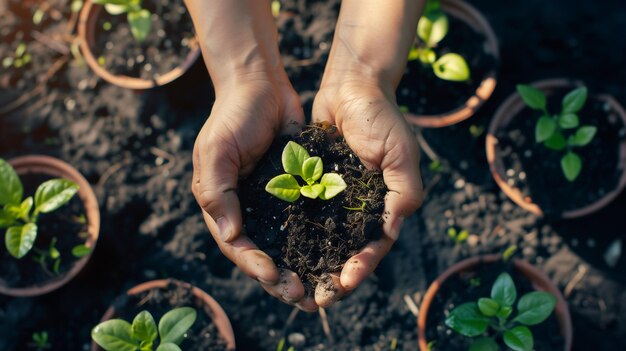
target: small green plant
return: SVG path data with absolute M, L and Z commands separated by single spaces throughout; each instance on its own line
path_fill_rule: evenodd
M 155 344 L 160 337 L 156 351 L 181 351 L 180 344 L 184 339 L 187 332 L 195 322 L 197 315 L 196 310 L 190 307 L 180 307 L 165 313 L 159 321 L 158 328 L 153 317 L 149 312 L 144 310 L 135 316 L 132 324 L 122 319 L 116 319 L 108 320 L 99 324 L 92 329 L 91 335 L 93 340 L 100 346 L 108 351 L 150 351 L 155 350 Z
M 451 81 L 467 81 L 470 77 L 470 70 L 466 61 L 462 56 L 456 53 L 447 53 L 438 58 L 434 49 L 447 35 L 449 28 L 449 24 L 448 17 L 443 11 L 439 0 L 428 0 L 423 15 L 419 20 L 417 30 L 417 34 L 420 39 L 419 45 L 412 48 L 409 54 L 408 60 L 413 61 L 419 59 L 422 64 L 431 66 L 435 75 L 441 79 Z
M 546 148 L 557 151 L 564 151 L 565 153 L 561 159 L 561 168 L 566 179 L 572 183 L 578 177 L 582 168 L 582 158 L 572 150 L 577 147 L 584 147 L 592 141 L 597 131 L 597 127 L 588 125 L 580 126 L 578 113 L 583 107 L 587 98 L 587 87 L 582 87 L 572 90 L 563 98 L 561 111 L 557 114 L 551 114 L 547 109 L 547 100 L 545 94 L 540 90 L 528 85 L 518 85 L 517 90 L 527 106 L 542 113 L 535 126 L 535 139 L 537 143 L 542 143 Z
M 323 200 L 327 200 L 332 198 L 344 190 L 347 186 L 341 175 L 334 173 L 329 173 L 323 174 L 323 163 L 320 157 L 315 156 L 311 157 L 307 151 L 300 145 L 290 140 L 285 147 L 282 154 L 282 165 L 286 173 L 272 178 L 266 185 L 265 190 L 269 193 L 285 201 L 292 202 L 297 200 L 301 195 L 313 199 L 319 198 Z M 301 186 L 295 176 L 299 176 L 306 184 Z
M 32 57 L 27 51 L 27 47 L 26 43 L 22 42 L 17 46 L 13 56 L 8 56 L 2 59 L 2 65 L 4 68 L 8 68 L 12 66 L 16 68 L 20 68 L 27 65 L 32 61 Z
M 468 231 L 464 229 L 459 231 L 454 227 L 450 227 L 447 232 L 449 237 L 457 244 L 460 244 L 466 241 L 469 236 L 469 232 Z
M 32 335 L 32 343 L 37 350 L 39 351 L 43 350 L 48 349 L 52 346 L 49 342 L 49 335 L 47 331 L 43 331 L 41 332 L 34 332 Z
M 69 180 L 57 178 L 46 181 L 37 188 L 34 198 L 30 196 L 23 200 L 23 186 L 15 170 L 4 160 L 0 158 L 0 203 L 3 207 L 0 211 L 0 228 L 7 228 L 5 236 L 5 245 L 11 255 L 19 259 L 25 256 L 32 249 L 38 233 L 37 221 L 40 214 L 53 212 L 68 202 L 78 191 L 78 185 Z M 58 253 L 55 247 L 56 239 L 48 251 Z
M 508 273 L 501 273 L 492 286 L 490 297 L 481 298 L 476 302 L 472 302 L 461 304 L 452 311 L 445 321 L 446 325 L 458 333 L 468 337 L 477 337 L 470 346 L 469 351 L 495 351 L 499 350 L 496 339 L 502 336 L 504 343 L 514 351 L 532 351 L 534 344 L 533 334 L 527 326 L 539 324 L 549 317 L 555 307 L 556 299 L 551 293 L 536 291 L 525 294 L 517 301 L 517 290 L 511 277 Z M 513 305 L 517 302 L 516 315 L 513 317 Z M 492 331 L 488 333 L 489 326 Z
M 126 14 L 129 25 L 133 36 L 138 42 L 142 42 L 147 36 L 151 28 L 151 12 L 141 7 L 141 0 L 93 0 L 93 3 L 103 5 L 108 13 L 112 15 L 117 15 Z

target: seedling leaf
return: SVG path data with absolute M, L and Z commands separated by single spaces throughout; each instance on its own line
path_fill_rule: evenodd
M 478 307 L 481 313 L 486 316 L 489 317 L 495 317 L 500 308 L 500 305 L 496 300 L 488 298 L 480 298 L 478 301 Z
M 300 193 L 304 196 L 308 198 L 314 199 L 318 197 L 324 190 L 325 189 L 324 185 L 318 184 L 315 184 L 311 185 L 304 186 L 300 189 Z
M 302 165 L 302 177 L 310 186 L 321 177 L 323 173 L 323 163 L 321 158 L 316 156 L 317 157 L 311 157 L 305 160 Z
M 520 298 L 517 306 L 518 310 L 518 314 L 514 321 L 530 326 L 538 324 L 544 321 L 552 312 L 556 304 L 556 299 L 551 293 L 535 291 L 526 294 Z
M 101 323 L 94 328 L 91 333 L 92 339 L 103 348 L 108 351 L 136 351 L 138 344 L 131 336 L 131 324 L 123 320 L 117 319 L 112 319 Z
M 547 139 L 544 143 L 544 146 L 550 149 L 558 151 L 562 150 L 565 148 L 566 144 L 565 138 L 561 132 L 557 130 L 553 133 L 551 137 Z
M 573 113 L 564 113 L 566 114 L 562 114 L 559 118 L 559 126 L 564 129 L 569 129 L 578 127 L 579 123 L 579 119 L 577 115 Z
M 127 19 L 131 29 L 131 33 L 138 42 L 142 42 L 147 36 L 151 28 L 151 15 L 149 11 L 145 9 L 142 9 L 138 11 L 128 12 Z
M 465 81 L 469 79 L 470 73 L 467 63 L 463 57 L 455 53 L 447 53 L 440 57 L 438 60 L 433 63 L 433 68 L 435 75 L 441 79 L 451 81 Z
M 554 133 L 557 127 L 557 125 L 554 119 L 550 117 L 546 116 L 541 116 L 536 125 L 535 132 L 535 138 L 537 143 L 541 143 L 549 139 Z
M 0 159 L 0 205 L 10 204 L 19 205 L 23 195 L 23 186 L 17 174 L 11 165 L 2 159 Z
M 282 164 L 285 172 L 293 175 L 297 175 L 302 176 L 302 170 L 305 160 L 309 159 L 310 157 L 307 151 L 300 145 L 290 140 L 285 147 L 282 154 Z
M 182 307 L 171 310 L 164 315 L 159 322 L 158 328 L 161 339 L 161 343 L 171 343 L 180 344 L 189 328 L 192 326 L 196 319 L 196 311 L 190 307 Z
M 508 273 L 501 273 L 493 284 L 491 292 L 491 298 L 498 302 L 501 306 L 512 306 L 515 302 L 517 295 L 516 289 L 513 281 L 511 277 Z
M 156 351 L 182 351 L 182 349 L 177 345 L 173 343 L 163 343 L 165 344 L 160 344 Z
M 36 191 L 35 196 L 35 212 L 48 213 L 57 209 L 69 201 L 77 192 L 79 188 L 78 185 L 71 181 L 58 178 L 49 180 L 41 184 Z
M 476 303 L 466 303 L 459 306 L 453 310 L 445 321 L 446 325 L 461 334 L 470 337 L 475 337 L 485 332 L 489 323 L 489 319 L 482 315 Z
M 347 185 L 341 176 L 341 175 L 334 173 L 328 173 L 323 175 L 321 179 L 320 184 L 324 186 L 324 191 L 318 196 L 323 200 L 327 200 L 334 197 L 345 189 Z
M 81 244 L 82 245 L 78 245 L 72 248 L 72 255 L 77 258 L 80 258 L 88 255 L 92 251 L 91 248 L 86 247 L 85 245 Z
M 437 11 L 434 13 L 422 16 L 418 22 L 417 33 L 419 37 L 428 48 L 433 47 L 442 40 L 448 34 L 449 25 L 447 16 L 441 11 Z
M 517 90 L 525 104 L 529 107 L 533 109 L 538 110 L 545 111 L 546 107 L 546 97 L 544 93 L 540 90 L 528 85 L 517 85 Z
M 582 161 L 580 157 L 576 153 L 572 152 L 568 152 L 561 160 L 561 167 L 564 174 L 567 180 L 571 182 L 577 178 L 580 173 L 582 166 Z
M 291 202 L 295 201 L 299 198 L 300 194 L 300 186 L 294 176 L 290 174 L 282 174 L 271 179 L 267 184 L 265 190 L 269 193 L 285 201 Z
M 594 126 L 581 126 L 576 132 L 568 141 L 571 146 L 585 146 L 590 143 L 596 134 L 598 128 Z
M 144 310 L 135 316 L 131 328 L 131 336 L 143 342 L 153 343 L 158 336 L 157 331 L 157 327 L 153 317 L 149 312 Z
M 476 339 L 471 345 L 468 351 L 499 351 L 499 348 L 497 344 L 492 338 L 488 337 L 483 337 Z
M 106 11 L 111 15 L 120 15 L 129 11 L 128 5 L 126 4 L 120 4 L 108 3 L 104 5 Z
M 580 87 L 570 92 L 563 98 L 562 105 L 562 113 L 576 113 L 581 110 L 585 103 L 587 98 L 587 87 Z
M 505 332 L 503 338 L 506 345 L 515 351 L 533 351 L 534 341 L 531 331 L 527 327 L 523 326 L 519 326 Z
M 17 226 L 8 228 L 5 235 L 5 244 L 7 249 L 12 256 L 19 259 L 25 256 L 31 249 L 37 236 L 37 225 L 33 223 L 28 223 L 22 226 Z

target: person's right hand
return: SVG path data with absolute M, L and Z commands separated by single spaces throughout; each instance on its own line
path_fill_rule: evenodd
M 312 298 L 304 298 L 304 287 L 295 273 L 277 268 L 270 257 L 256 246 L 242 231 L 242 219 L 239 200 L 235 190 L 239 177 L 250 173 L 278 134 L 299 130 L 303 122 L 303 112 L 297 95 L 285 75 L 277 80 L 262 73 L 250 73 L 221 86 L 210 115 L 197 137 L 193 152 L 193 170 L 192 191 L 197 201 L 203 210 L 203 215 L 211 233 L 224 255 L 232 261 L 247 275 L 259 281 L 264 289 L 271 295 L 283 301 L 308 311 L 315 311 L 317 306 Z

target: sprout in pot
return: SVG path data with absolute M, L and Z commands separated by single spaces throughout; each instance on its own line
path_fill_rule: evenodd
M 119 15 L 126 14 L 128 23 L 130 27 L 133 37 L 139 42 L 143 41 L 147 36 L 151 28 L 151 12 L 141 7 L 141 0 L 92 0 L 93 3 L 103 5 L 106 11 L 111 15 Z
M 435 51 L 437 44 L 443 40 L 448 33 L 449 25 L 448 17 L 443 11 L 439 0 L 429 0 L 426 5 L 425 11 L 418 23 L 417 34 L 420 39 L 420 43 L 409 52 L 408 60 L 413 61 L 419 59 L 422 64 L 431 66 L 435 75 L 442 80 L 463 82 L 470 78 L 470 70 L 466 61 L 462 56 L 456 53 L 447 53 L 439 57 Z
M 563 97 L 561 111 L 556 114 L 551 114 L 547 108 L 547 100 L 545 94 L 540 90 L 528 85 L 518 85 L 517 90 L 528 107 L 542 113 L 535 126 L 535 139 L 537 143 L 541 143 L 548 149 L 565 153 L 561 159 L 561 168 L 566 179 L 572 183 L 577 178 L 581 171 L 583 163 L 581 157 L 573 149 L 586 146 L 592 141 L 597 131 L 597 127 L 588 125 L 580 125 L 580 120 L 578 113 L 584 106 L 587 99 L 587 87 L 581 87 L 573 90 Z
M 527 326 L 537 325 L 547 319 L 555 308 L 556 302 L 556 297 L 549 293 L 541 291 L 536 291 L 525 294 L 518 301 L 516 288 L 512 279 L 508 273 L 503 273 L 498 276 L 491 289 L 491 296 L 478 299 L 478 301 L 465 303 L 453 309 L 445 321 L 446 325 L 464 336 L 475 338 L 469 349 L 471 351 L 496 351 L 500 349 L 496 341 L 501 335 L 505 345 L 515 351 L 532 351 L 534 346 L 533 334 Z M 513 308 L 517 300 L 517 306 Z
M 108 351 L 181 351 L 180 345 L 188 331 L 196 320 L 197 315 L 196 310 L 190 307 L 180 307 L 167 312 L 159 321 L 158 326 L 150 312 L 144 310 L 135 316 L 132 324 L 122 319 L 112 319 L 103 322 L 94 327 L 91 333 L 92 339 L 100 346 Z M 158 342 L 158 347 L 154 347 Z

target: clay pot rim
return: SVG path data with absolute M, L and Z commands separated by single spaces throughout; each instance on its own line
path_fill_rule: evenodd
M 126 295 L 136 295 L 152 289 L 165 289 L 171 283 L 179 283 L 192 288 L 192 293 L 198 300 L 202 301 L 205 307 L 204 312 L 212 319 L 218 330 L 218 333 L 223 337 L 227 344 L 228 350 L 235 350 L 236 346 L 234 332 L 229 319 L 222 307 L 214 298 L 203 290 L 186 282 L 181 281 L 174 279 L 159 279 L 145 282 L 137 285 L 127 291 Z M 112 304 L 106 311 L 100 321 L 100 323 L 115 317 L 115 309 Z M 91 351 L 98 351 L 102 350 L 92 339 L 91 347 Z
M 474 115 L 479 108 L 490 98 L 497 84 L 497 64 L 484 78 L 474 94 L 462 105 L 447 112 L 430 115 L 418 115 L 411 113 L 404 113 L 405 119 L 410 123 L 418 127 L 433 128 L 438 128 L 452 125 L 460 122 Z M 477 31 L 485 36 L 486 40 L 485 44 L 488 52 L 492 53 L 496 60 L 500 59 L 498 39 L 491 26 L 484 16 L 474 7 L 468 3 L 462 0 L 442 0 L 441 5 L 445 12 L 461 20 Z
M 450 277 L 460 272 L 470 270 L 477 265 L 487 263 L 494 263 L 502 259 L 501 254 L 490 254 L 467 258 L 453 265 L 446 270 L 434 281 L 430 285 L 423 298 L 419 309 L 418 322 L 418 334 L 420 351 L 428 351 L 428 342 L 426 338 L 426 326 L 429 309 L 439 289 L 445 282 Z M 572 321 L 566 301 L 557 286 L 541 271 L 527 261 L 519 259 L 512 259 L 517 270 L 523 275 L 530 279 L 536 289 L 550 292 L 557 297 L 557 303 L 555 308 L 555 312 L 560 325 L 561 333 L 564 339 L 564 351 L 570 351 L 572 346 L 573 332 Z
M 50 175 L 54 177 L 62 177 L 73 181 L 79 185 L 78 195 L 83 203 L 87 220 L 87 231 L 89 235 L 84 244 L 91 249 L 90 253 L 76 261 L 70 270 L 64 274 L 36 285 L 25 287 L 10 287 L 5 285 L 3 281 L 0 281 L 0 294 L 16 297 L 30 297 L 42 295 L 58 289 L 74 278 L 87 264 L 96 247 L 99 235 L 100 223 L 100 215 L 98 201 L 92 188 L 86 179 L 73 167 L 67 163 L 59 159 L 48 156 L 40 155 L 29 155 L 13 158 L 8 161 L 15 169 L 18 174 L 31 173 L 40 173 Z
M 539 216 L 543 216 L 543 211 L 537 204 L 526 199 L 518 188 L 510 186 L 505 180 L 505 172 L 498 146 L 497 131 L 508 124 L 519 112 L 525 106 L 518 92 L 514 92 L 501 104 L 490 123 L 486 138 L 486 153 L 489 166 L 492 176 L 502 191 L 514 202 L 521 207 Z M 579 218 L 590 214 L 606 206 L 620 194 L 626 185 L 626 139 L 621 139 L 619 146 L 619 154 L 617 168 L 621 175 L 615 188 L 594 202 L 580 208 L 562 212 L 560 217 L 566 219 Z M 582 82 L 576 80 L 559 78 L 536 81 L 530 85 L 548 93 L 552 90 L 561 88 L 581 86 Z M 593 95 L 596 99 L 604 101 L 617 113 L 626 128 L 626 111 L 612 96 L 604 94 Z
M 145 79 L 123 75 L 114 75 L 103 67 L 99 65 L 91 50 L 92 45 L 94 41 L 95 23 L 98 16 L 103 7 L 102 5 L 95 4 L 90 0 L 86 0 L 80 13 L 78 24 L 78 30 L 79 44 L 85 60 L 90 68 L 100 77 L 110 83 L 123 88 L 138 90 L 145 90 L 165 85 L 177 79 L 190 69 L 200 55 L 200 49 L 196 40 L 191 46 L 191 50 L 183 62 L 172 70 L 160 76 L 154 80 Z

